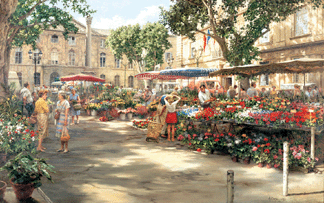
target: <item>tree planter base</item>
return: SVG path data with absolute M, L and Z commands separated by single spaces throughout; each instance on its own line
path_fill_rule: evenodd
M 25 184 L 14 184 L 11 179 L 10 181 L 13 187 L 14 193 L 15 193 L 18 200 L 22 201 L 27 199 L 30 198 L 35 188 L 34 189 L 34 185 L 33 183 Z
M 0 181 L 0 203 L 3 199 L 6 191 L 7 185 L 8 184 L 2 181 Z
M 238 157 L 237 156 L 233 156 L 232 159 L 233 162 L 238 162 Z
M 250 164 L 250 157 L 247 157 L 243 159 L 243 164 Z

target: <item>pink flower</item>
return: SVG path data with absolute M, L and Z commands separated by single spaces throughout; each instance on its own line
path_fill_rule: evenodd
M 252 150 L 253 151 L 257 151 L 259 149 L 257 147 L 253 147 Z
M 282 150 L 280 148 L 278 151 L 281 156 L 282 154 Z
M 195 134 L 194 134 L 192 135 L 193 139 L 198 136 Z
M 296 157 L 297 152 L 295 151 L 292 153 L 294 157 L 295 155 Z
M 189 130 L 192 129 L 192 126 L 189 126 L 188 128 Z
M 316 162 L 320 159 L 316 157 L 315 160 Z
M 278 168 L 280 164 L 274 164 L 274 168 Z
M 208 136 L 205 136 L 204 139 L 208 139 Z
M 302 156 L 301 153 L 297 153 L 295 157 L 296 158 L 299 160 L 299 158 L 300 160 Z
M 276 155 L 274 155 L 273 158 L 276 159 L 279 157 Z
M 309 158 L 308 156 L 307 160 L 310 164 L 311 161 L 310 156 Z

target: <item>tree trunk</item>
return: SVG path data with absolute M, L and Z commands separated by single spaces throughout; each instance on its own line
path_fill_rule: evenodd
M 10 32 L 10 24 L 8 20 L 12 14 L 16 9 L 18 2 L 18 0 L 0 0 L 0 85 L 0 96 L 5 96 L 6 94 L 6 88 L 8 85 L 8 77 L 10 60 L 10 46 L 8 46 L 8 40 Z

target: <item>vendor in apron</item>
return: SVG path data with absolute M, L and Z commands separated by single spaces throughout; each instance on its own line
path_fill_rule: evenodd
M 201 106 L 204 108 L 204 109 L 209 107 L 210 105 L 210 101 L 211 97 L 210 93 L 208 89 L 207 90 L 205 85 L 201 85 L 200 87 L 200 91 L 198 95 L 198 97 L 200 101 Z

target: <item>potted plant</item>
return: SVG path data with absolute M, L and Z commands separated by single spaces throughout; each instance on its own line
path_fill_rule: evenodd
M 130 121 L 132 119 L 133 115 L 134 112 L 135 114 L 136 110 L 130 107 L 131 108 L 127 108 L 126 111 L 127 117 Z
M 13 159 L 8 161 L 0 170 L 7 170 L 9 179 L 18 200 L 25 200 L 30 198 L 35 188 L 42 186 L 41 179 L 44 176 L 53 183 L 52 178 L 49 172 L 54 172 L 53 169 L 55 167 L 46 163 L 45 159 L 40 159 L 32 157 L 30 154 L 20 153 Z
M 4 194 L 6 191 L 7 183 L 3 181 L 0 181 L 0 201 L 3 200 L 5 194 Z
M 120 120 L 126 120 L 126 110 L 120 110 L 119 112 L 118 110 Z

